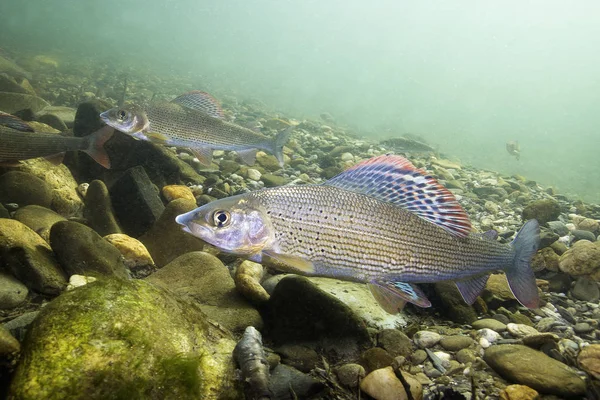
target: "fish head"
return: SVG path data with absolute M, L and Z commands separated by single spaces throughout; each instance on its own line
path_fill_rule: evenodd
M 148 127 L 149 122 L 146 114 L 142 107 L 133 104 L 121 106 L 112 108 L 100 114 L 100 118 L 108 125 L 124 133 L 133 134 L 144 130 Z
M 246 256 L 259 255 L 262 251 L 270 248 L 274 242 L 274 230 L 267 213 L 265 209 L 255 201 L 248 199 L 246 195 L 239 195 L 228 198 L 217 200 L 184 214 L 176 216 L 176 222 L 183 226 L 183 230 L 226 252 Z

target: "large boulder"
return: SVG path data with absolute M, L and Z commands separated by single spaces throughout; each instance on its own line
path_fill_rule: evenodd
M 592 242 L 584 240 L 580 240 L 574 244 L 571 248 L 561 255 L 559 261 L 559 266 L 560 270 L 573 276 L 577 276 L 594 274 L 600 267 L 600 242 Z
M 23 345 L 21 361 L 17 367 L 10 389 L 9 397 L 16 399 L 97 399 L 120 398 L 181 399 L 193 398 L 204 399 L 237 399 L 243 397 L 235 380 L 235 367 L 231 354 L 235 345 L 230 333 L 211 324 L 197 307 L 164 290 L 140 280 L 130 281 L 106 278 L 65 293 L 44 307 L 29 329 Z

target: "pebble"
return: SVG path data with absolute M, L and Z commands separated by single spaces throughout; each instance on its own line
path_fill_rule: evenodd
M 422 348 L 430 348 L 436 345 L 441 339 L 441 335 L 435 332 L 427 331 L 417 331 L 413 337 L 413 341 L 417 347 Z
M 484 349 L 490 347 L 492 343 L 501 338 L 500 334 L 496 332 L 493 330 L 486 328 L 484 328 L 477 331 L 477 335 L 479 339 L 479 343 Z
M 473 328 L 478 330 L 486 328 L 492 330 L 496 332 L 505 332 L 508 326 L 504 323 L 492 318 L 486 318 L 479 320 L 475 321 L 471 324 Z M 502 317 L 506 318 L 505 316 Z
M 0 272 L 0 309 L 12 309 L 22 304 L 26 299 L 29 291 L 25 285 L 15 278 L 13 276 Z
M 520 338 L 530 335 L 538 334 L 539 332 L 534 328 L 524 324 L 510 323 L 508 324 L 507 325 L 507 329 L 510 334 L 515 337 Z
M 83 286 L 89 283 L 91 283 L 97 280 L 97 278 L 90 276 L 86 276 L 74 274 L 70 276 L 68 284 L 66 290 L 72 290 L 79 287 Z
M 262 175 L 258 170 L 251 168 L 250 167 L 247 171 L 247 178 L 253 181 L 258 181 L 260 180 Z
M 441 339 L 440 344 L 445 350 L 452 351 L 458 351 L 462 349 L 466 348 L 473 344 L 473 340 L 467 336 L 457 335 L 455 336 L 451 336 L 445 337 Z
M 360 384 L 361 390 L 375 399 L 380 400 L 407 400 L 408 397 L 404 387 L 393 371 L 392 366 L 380 369 L 374 370 L 365 377 Z
M 358 364 L 345 364 L 338 368 L 336 372 L 341 384 L 348 387 L 353 388 L 358 387 L 359 381 L 366 376 L 365 370 L 362 366 Z

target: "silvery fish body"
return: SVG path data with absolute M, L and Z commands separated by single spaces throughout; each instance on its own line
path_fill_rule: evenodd
M 527 222 L 512 244 L 499 243 L 494 235 L 470 233 L 470 220 L 449 191 L 400 156 L 382 156 L 363 162 L 322 185 L 288 186 L 266 189 L 216 201 L 177 217 L 177 222 L 185 226 L 185 230 L 221 249 L 259 261 L 266 255 L 285 264 L 283 269 L 308 275 L 323 276 L 368 283 L 377 300 L 388 310 L 396 308 L 395 297 L 426 307 L 430 304 L 421 292 L 412 284 L 450 280 L 455 281 L 464 299 L 471 304 L 483 289 L 489 273 L 498 270 L 505 271 L 514 294 L 521 303 L 529 307 L 537 307 L 538 297 L 534 274 L 528 264 L 539 243 L 539 226 L 535 220 Z
M 188 94 L 182 95 L 170 102 L 156 102 L 143 107 L 132 104 L 114 108 L 101 114 L 101 118 L 109 125 L 136 138 L 170 146 L 185 147 L 193 149 L 199 160 L 205 164 L 210 164 L 212 156 L 212 150 L 217 149 L 237 151 L 245 162 L 253 164 L 257 148 L 274 153 L 283 166 L 283 159 L 282 148 L 289 138 L 290 130 L 287 130 L 272 138 L 244 127 L 225 121 L 220 107 L 212 97 L 203 92 L 192 92 Z

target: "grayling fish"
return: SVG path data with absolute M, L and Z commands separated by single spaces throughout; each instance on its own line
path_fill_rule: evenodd
M 506 149 L 509 154 L 513 156 L 519 161 L 520 159 L 520 146 L 518 142 L 519 141 L 510 141 L 506 143 Z
M 194 91 L 182 95 L 170 102 L 163 102 L 153 103 L 144 107 L 132 104 L 113 108 L 100 115 L 104 122 L 118 130 L 130 134 L 139 139 L 146 140 L 165 145 L 190 148 L 198 159 L 205 165 L 209 165 L 212 159 L 212 151 L 216 149 L 236 151 L 245 162 L 250 165 L 254 163 L 257 150 L 261 149 L 273 153 L 277 158 L 281 166 L 283 166 L 283 146 L 288 141 L 291 131 L 291 127 L 279 133 L 274 139 L 244 127 L 223 120 L 223 112 L 218 102 L 206 92 Z
M 285 270 L 308 275 L 322 276 L 367 283 L 378 302 L 389 312 L 396 312 L 407 301 L 423 307 L 430 306 L 430 302 L 414 284 L 450 280 L 455 282 L 465 301 L 472 304 L 483 289 L 490 272 L 500 270 L 505 271 L 512 292 L 521 304 L 534 309 L 538 304 L 538 294 L 534 275 L 529 263 L 539 245 L 539 225 L 532 219 L 525 224 L 511 244 L 503 244 L 495 240 L 496 235 L 471 233 L 471 225 L 467 215 L 451 193 L 423 171 L 417 169 L 403 157 L 390 155 L 376 157 L 360 163 L 321 185 L 287 186 L 265 189 L 215 201 L 177 217 L 184 230 L 223 250 L 260 262 L 266 256 L 285 264 Z
M 110 168 L 110 160 L 103 146 L 106 141 L 113 135 L 114 131 L 112 127 L 106 126 L 85 137 L 68 137 L 57 134 L 32 132 L 34 131 L 27 123 L 12 115 L 0 112 L 0 162 L 7 163 L 34 158 L 43 157 L 51 158 L 67 151 L 81 150 L 87 153 L 97 162 L 106 168 Z

